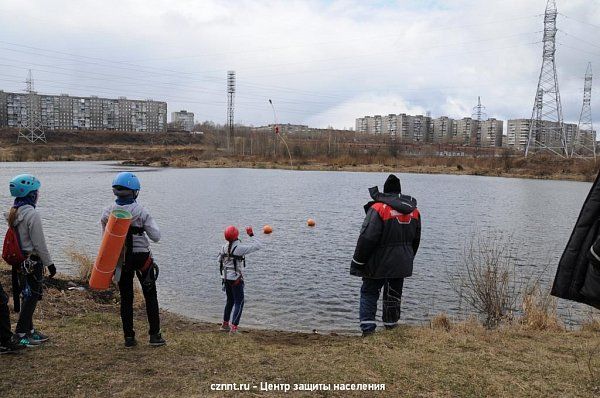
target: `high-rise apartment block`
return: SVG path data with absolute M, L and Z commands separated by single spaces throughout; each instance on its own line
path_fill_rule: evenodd
M 444 116 L 435 119 L 422 115 L 390 114 L 383 117 L 379 115 L 357 118 L 355 124 L 357 132 L 375 134 L 388 134 L 399 142 L 405 142 L 446 143 L 462 145 L 479 145 L 489 147 L 502 147 L 502 138 L 503 122 L 496 119 L 488 119 L 481 122 L 481 129 L 478 128 L 478 121 L 469 117 L 457 120 Z
M 525 150 L 529 135 L 531 119 L 510 119 L 507 125 L 507 146 L 519 150 Z M 533 132 L 535 140 L 542 145 L 550 147 L 558 147 L 562 145 L 560 136 L 557 133 L 557 122 L 549 121 L 542 121 L 541 131 L 537 132 Z M 563 123 L 566 135 L 567 145 L 570 145 L 576 135 L 578 127 L 577 124 Z M 580 141 L 586 145 L 591 145 L 596 139 L 596 135 L 595 131 L 582 131 L 580 133 Z
M 182 129 L 185 131 L 191 132 L 193 128 L 195 123 L 194 118 L 194 113 L 184 110 L 179 111 L 171 113 L 171 122 L 178 125 Z
M 456 121 L 446 116 L 442 116 L 433 120 L 433 128 L 432 141 L 439 143 L 447 143 L 452 141 L 456 134 L 457 128 Z
M 503 135 L 504 121 L 493 118 L 486 119 L 488 120 L 481 121 L 480 134 L 480 142 L 481 146 L 486 147 L 503 147 Z
M 427 142 L 430 140 L 431 122 L 431 117 L 420 115 L 414 116 L 403 114 L 390 114 L 385 116 L 378 115 L 365 117 L 356 119 L 356 131 L 364 133 L 379 134 L 387 134 L 401 142 Z
M 13 93 L 0 91 L 0 127 L 13 127 L 18 128 L 26 125 L 29 117 L 28 112 L 28 101 L 31 101 L 32 117 L 39 118 L 39 123 L 44 130 L 108 130 L 150 132 L 166 132 L 167 103 L 150 100 L 129 100 L 124 97 L 116 99 L 100 98 L 95 96 L 87 97 L 75 97 L 64 94 L 58 95 L 48 95 Z
M 7 95 L 4 91 L 0 91 L 0 128 L 5 127 L 6 127 L 8 121 L 7 118 Z

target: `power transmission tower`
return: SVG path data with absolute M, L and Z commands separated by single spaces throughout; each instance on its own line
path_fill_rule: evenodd
M 228 99 L 227 122 L 228 126 L 227 137 L 227 150 L 230 151 L 230 140 L 232 140 L 232 144 L 235 153 L 234 127 L 234 106 L 235 84 L 235 71 L 228 71 L 227 76 L 227 87 Z
M 532 151 L 539 149 L 545 149 L 561 156 L 568 157 L 569 155 L 563 119 L 561 102 L 555 63 L 556 41 L 556 28 L 557 10 L 555 0 L 548 0 L 544 17 L 543 53 L 542 62 L 529 129 L 525 151 L 525 157 Z
M 39 98 L 34 90 L 34 84 L 31 70 L 29 70 L 26 82 L 27 101 L 26 102 L 26 114 L 27 116 L 26 123 L 21 122 L 17 139 L 17 143 L 22 137 L 31 143 L 39 141 L 46 143 L 46 139 L 45 134 L 42 128 L 40 111 L 40 107 L 38 103 Z
M 473 109 L 472 118 L 476 120 L 476 125 L 475 140 L 471 139 L 470 145 L 475 146 L 481 146 L 482 140 L 482 122 L 484 118 L 487 118 L 487 114 L 485 113 L 486 107 L 481 104 L 480 96 L 478 96 L 478 104 Z
M 584 82 L 584 86 L 583 103 L 577 129 L 572 144 L 572 156 L 576 156 L 587 157 L 591 156 L 596 157 L 596 134 L 593 128 L 591 109 L 592 74 L 592 66 L 590 61 L 587 67 Z

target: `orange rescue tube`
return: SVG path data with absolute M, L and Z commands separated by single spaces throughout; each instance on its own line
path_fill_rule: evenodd
M 263 233 L 266 234 L 271 234 L 273 232 L 273 228 L 269 225 L 265 225 L 263 228 Z
M 96 260 L 92 270 L 89 285 L 91 289 L 100 290 L 105 290 L 109 288 L 111 283 L 112 277 L 122 251 L 131 221 L 132 214 L 125 210 L 117 209 L 110 214 Z

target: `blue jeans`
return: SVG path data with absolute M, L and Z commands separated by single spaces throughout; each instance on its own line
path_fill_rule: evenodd
M 403 278 L 383 279 L 375 279 L 363 278 L 363 283 L 361 288 L 360 305 L 359 313 L 360 317 L 360 327 L 363 332 L 368 332 L 376 329 L 376 320 L 377 304 L 382 286 L 384 288 L 383 297 L 383 310 L 382 319 L 385 327 L 394 327 L 398 322 L 401 312 L 401 300 L 403 285 Z
M 229 322 L 231 317 L 231 323 L 236 326 L 239 324 L 244 304 L 244 281 L 240 279 L 235 281 L 229 280 L 225 280 L 224 286 L 227 297 L 223 319 L 224 322 Z

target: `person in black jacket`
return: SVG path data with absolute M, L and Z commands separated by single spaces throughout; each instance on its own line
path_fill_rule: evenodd
M 383 286 L 383 323 L 388 330 L 396 327 L 400 317 L 402 292 L 404 278 L 411 276 L 413 269 L 413 261 L 419 247 L 421 231 L 421 219 L 416 200 L 410 196 L 402 195 L 400 180 L 391 173 L 384 184 L 384 193 L 380 193 L 377 187 L 370 188 L 369 192 L 373 200 L 364 206 L 366 213 L 350 268 L 350 274 L 363 278 L 360 301 L 360 326 L 364 336 L 374 333 L 376 326 L 375 318 L 380 291 Z

